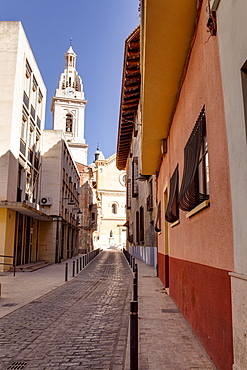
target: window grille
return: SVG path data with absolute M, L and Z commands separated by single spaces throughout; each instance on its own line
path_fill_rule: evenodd
M 178 166 L 177 166 L 170 180 L 169 200 L 168 203 L 166 211 L 165 216 L 166 221 L 172 223 L 178 220 L 179 219 L 179 215 L 178 196 Z
M 178 198 L 179 208 L 185 211 L 189 211 L 205 200 L 209 199 L 209 176 L 208 157 L 208 153 L 206 131 L 206 123 L 205 110 L 203 108 L 196 123 L 184 150 L 184 168 L 182 182 Z

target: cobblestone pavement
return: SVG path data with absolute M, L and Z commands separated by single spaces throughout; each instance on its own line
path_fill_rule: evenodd
M 77 277 L 42 297 L 33 301 L 0 319 L 0 369 L 51 369 L 111 369 L 116 370 L 123 369 L 125 365 L 125 357 L 129 315 L 129 302 L 131 298 L 132 275 L 123 255 L 121 252 L 105 251 L 97 256 Z M 13 363 L 19 363 L 20 367 L 13 367 Z

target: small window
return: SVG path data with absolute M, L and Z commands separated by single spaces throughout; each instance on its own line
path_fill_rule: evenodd
M 67 114 L 66 117 L 66 132 L 71 132 L 72 134 L 73 122 L 73 118 L 71 114 Z
M 33 83 L 32 88 L 34 92 L 37 90 L 38 85 L 36 80 L 34 76 L 33 77 Z
M 117 214 L 117 206 L 114 202 L 111 207 L 111 210 L 113 214 Z
M 26 61 L 26 77 L 29 78 L 30 78 L 32 71 L 30 66 L 27 60 Z

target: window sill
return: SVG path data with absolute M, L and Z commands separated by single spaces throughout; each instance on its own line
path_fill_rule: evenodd
M 179 223 L 180 225 L 180 220 L 175 221 L 174 223 L 170 224 L 171 229 L 172 228 L 178 225 Z
M 205 200 L 205 201 L 201 203 L 196 207 L 186 214 L 186 218 L 189 218 L 193 216 L 205 208 L 209 207 L 210 205 L 210 200 Z

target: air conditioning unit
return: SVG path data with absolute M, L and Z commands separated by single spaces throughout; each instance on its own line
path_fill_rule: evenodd
M 44 206 L 48 206 L 52 205 L 52 198 L 50 197 L 42 197 L 40 201 L 40 204 Z

